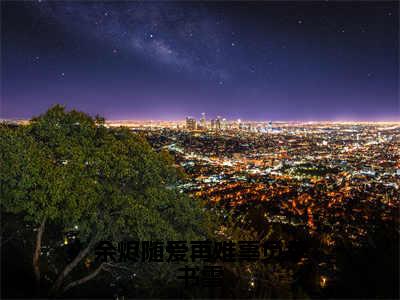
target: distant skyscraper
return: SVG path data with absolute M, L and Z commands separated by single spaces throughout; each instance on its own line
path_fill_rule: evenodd
M 225 130 L 226 128 L 227 130 L 227 122 L 226 118 L 223 118 L 221 122 L 221 129 Z
M 191 117 L 187 117 L 186 120 L 186 128 L 189 130 L 196 130 L 197 124 L 196 119 L 195 119 Z
M 237 129 L 241 129 L 241 119 L 239 119 L 236 121 L 236 125 Z
M 206 115 L 203 111 L 202 116 L 200 122 L 200 124 L 202 128 L 203 129 L 207 129 L 206 120 Z
M 215 129 L 217 130 L 221 130 L 221 117 L 219 116 L 217 116 L 217 119 L 215 121 Z

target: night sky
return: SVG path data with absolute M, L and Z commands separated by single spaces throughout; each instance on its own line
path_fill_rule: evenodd
M 94 114 L 98 113 L 109 119 L 182 119 L 188 115 L 199 118 L 202 111 L 209 117 L 220 115 L 229 119 L 268 120 L 400 120 L 399 95 L 399 6 L 398 2 L 314 2 L 214 2 L 144 2 L 32 1 L 2 1 L 2 67 L 1 118 L 26 118 L 42 113 L 51 105 L 58 103 Z

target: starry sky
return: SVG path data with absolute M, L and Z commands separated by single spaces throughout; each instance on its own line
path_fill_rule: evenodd
M 51 105 L 58 103 L 94 114 L 98 113 L 109 119 L 132 119 L 177 120 L 189 115 L 199 118 L 202 111 L 208 117 L 222 116 L 228 119 L 265 120 L 400 120 L 399 93 L 399 5 L 397 1 L 352 1 L 337 2 L 325 1 L 271 2 L 139 2 L 53 1 L 38 0 L 34 1 L 1 1 L 2 29 L 1 118 L 28 118 L 43 112 Z

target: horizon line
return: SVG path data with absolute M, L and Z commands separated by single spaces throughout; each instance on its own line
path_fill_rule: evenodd
M 294 119 L 286 120 L 277 120 L 271 119 L 265 120 L 247 119 L 236 118 L 238 119 L 225 119 L 229 122 L 234 122 L 240 119 L 241 122 L 256 122 L 263 123 L 267 122 L 280 123 L 311 123 L 309 124 L 316 123 L 400 123 L 400 119 L 396 120 L 392 119 L 386 120 L 358 120 L 360 119 L 348 120 L 341 119 L 335 120 L 330 119 L 322 120 L 298 120 Z M 121 119 L 109 119 L 105 118 L 105 123 L 121 122 L 185 122 L 186 118 L 178 119 L 129 119 L 125 118 Z M 5 118 L 1 117 L 0 122 L 13 121 L 20 121 L 25 122 L 29 121 L 33 118 L 25 118 L 11 117 Z M 216 118 L 207 119 L 208 122 Z

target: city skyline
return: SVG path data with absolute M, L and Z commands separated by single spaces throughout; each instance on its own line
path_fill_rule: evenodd
M 2 69 L 1 118 L 29 119 L 57 103 L 93 114 L 99 114 L 110 120 L 183 120 L 190 115 L 199 120 L 203 111 L 212 119 L 219 115 L 229 120 L 262 121 L 399 121 L 398 2 L 278 2 L 187 3 L 181 2 L 49 2 L 40 0 L 29 2 L 2 1 Z

